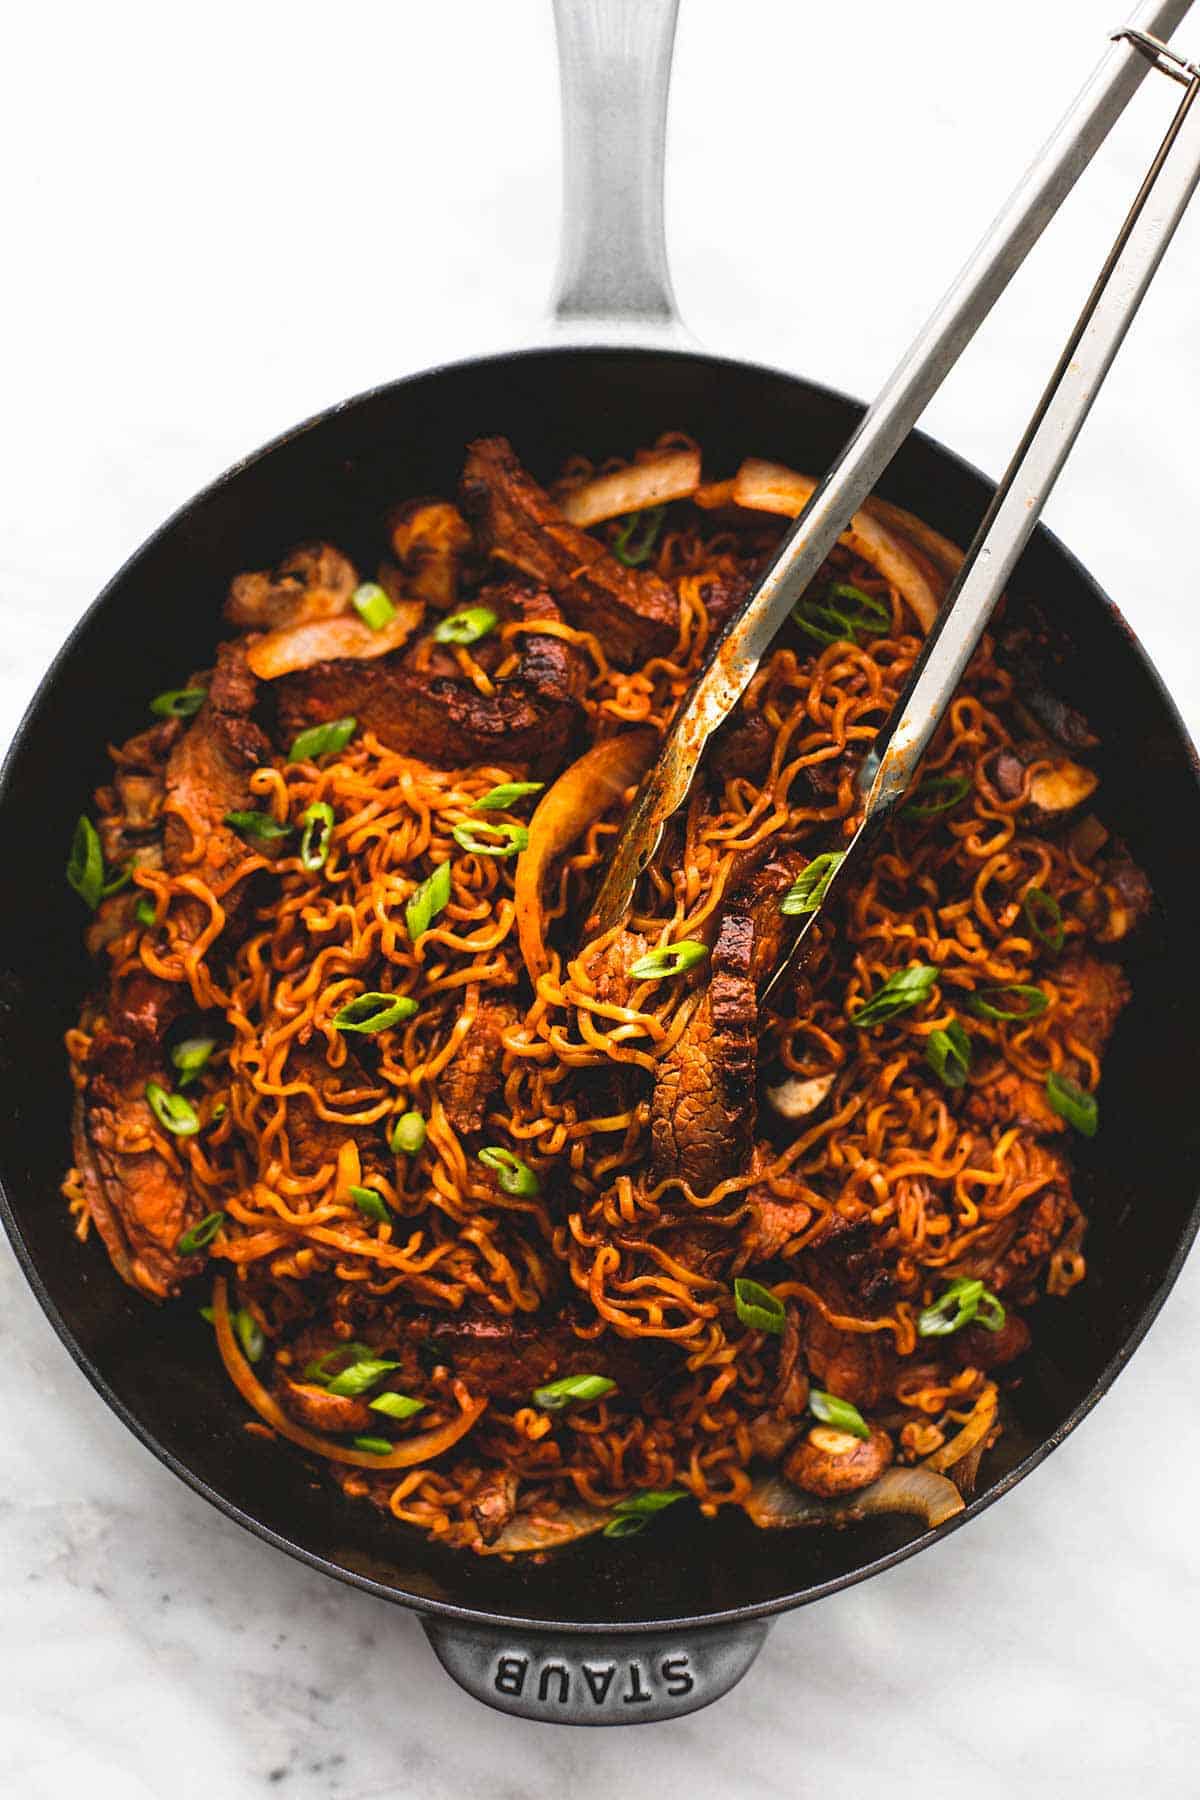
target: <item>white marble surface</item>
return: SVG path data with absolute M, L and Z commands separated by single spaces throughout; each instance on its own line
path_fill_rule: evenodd
M 125 1434 L 66 1358 L 5 1252 L 0 1267 L 0 1791 L 16 1800 L 399 1796 L 433 1800 L 645 1793 L 857 1800 L 874 1790 L 923 1799 L 1196 1794 L 1195 1626 L 1200 1560 L 1193 1481 L 1200 1472 L 1200 1264 L 1188 1269 L 1134 1366 L 1085 1427 L 1019 1491 L 936 1552 L 778 1626 L 738 1695 L 696 1718 L 627 1735 L 543 1729 L 489 1715 L 446 1682 L 409 1616 L 293 1565 L 208 1509 Z M 328 7 L 305 0 L 167 7 L 138 0 L 97 8 L 46 0 L 9 21 L 0 159 L 9 177 L 6 235 L 0 735 L 7 736 L 59 639 L 96 590 L 161 517 L 240 453 L 327 401 L 431 361 L 532 336 L 553 263 L 557 180 L 556 98 L 548 8 L 540 3 Z M 684 0 L 672 120 L 669 221 L 680 301 L 702 341 L 870 391 L 1086 71 L 1116 9 L 1105 0 L 1012 0 L 1004 7 Z M 1194 730 L 1200 723 L 1195 571 L 1172 545 L 1171 520 L 1195 518 L 1200 214 L 1187 222 L 1049 513 L 1121 603 L 1165 673 Z M 929 417 L 936 433 L 990 470 L 999 467 L 1171 105 L 1166 86 L 1151 83 Z M 775 235 L 770 265 L 752 248 Z M 788 229 L 809 205 L 802 242 Z

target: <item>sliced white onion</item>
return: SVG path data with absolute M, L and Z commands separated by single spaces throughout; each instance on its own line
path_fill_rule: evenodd
M 953 1482 L 923 1466 L 890 1468 L 875 1482 L 858 1492 L 833 1500 L 823 1500 L 797 1489 L 776 1473 L 759 1478 L 742 1506 L 757 1527 L 770 1528 L 848 1523 L 877 1514 L 898 1513 L 916 1516 L 932 1529 L 964 1509 L 964 1500 Z
M 699 451 L 684 449 L 670 452 L 594 477 L 571 491 L 561 502 L 561 511 L 570 522 L 583 528 L 620 516 L 691 496 L 700 484 L 701 456 Z

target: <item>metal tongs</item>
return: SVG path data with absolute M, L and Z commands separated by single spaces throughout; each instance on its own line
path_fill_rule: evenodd
M 973 653 L 1200 178 L 1200 65 L 1185 61 L 1154 33 L 1174 29 L 1191 0 L 1159 0 L 1141 7 L 1130 24 L 1115 33 L 1101 63 L 893 374 L 798 518 L 743 608 L 710 651 L 630 809 L 588 928 L 605 931 L 626 916 L 638 878 L 655 854 L 666 821 L 685 799 L 707 739 L 733 709 L 777 633 L 848 523 L 1152 67 L 1184 85 L 1181 102 L 924 646 L 903 695 L 858 772 L 864 815 L 840 863 L 759 992 L 764 1000 L 792 966 L 831 893 L 860 870 L 910 782 Z

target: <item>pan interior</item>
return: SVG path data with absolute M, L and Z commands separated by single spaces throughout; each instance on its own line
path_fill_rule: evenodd
M 731 1511 L 714 1524 L 695 1517 L 626 1544 L 594 1539 L 538 1567 L 450 1553 L 339 1492 L 292 1450 L 244 1433 L 245 1409 L 221 1371 L 198 1293 L 160 1309 L 137 1298 L 115 1277 L 97 1240 L 78 1246 L 57 1189 L 68 1155 L 69 1092 L 61 1038 L 92 978 L 80 941 L 83 916 L 62 875 L 72 823 L 108 770 L 103 750 L 146 724 L 146 699 L 209 663 L 230 574 L 270 563 L 295 540 L 325 536 L 370 568 L 380 552 L 382 514 L 399 497 L 453 490 L 468 439 L 503 431 L 535 474 L 550 475 L 568 452 L 627 453 L 670 427 L 693 434 L 716 475 L 750 452 L 818 472 L 834 457 L 860 413 L 846 398 L 765 369 L 658 351 L 546 351 L 449 367 L 371 393 L 284 438 L 187 506 L 130 562 L 82 623 L 43 686 L 10 756 L 0 807 L 7 870 L 0 892 L 0 1064 L 7 1114 L 0 1165 L 14 1235 L 67 1345 L 142 1437 L 212 1498 L 303 1556 L 400 1598 L 537 1620 L 643 1623 L 802 1599 L 917 1541 L 912 1521 L 877 1519 L 841 1532 L 759 1533 Z M 1193 1234 L 1200 1109 L 1187 1093 L 1200 1044 L 1192 997 L 1200 988 L 1200 946 L 1192 929 L 1194 845 L 1200 838 L 1200 797 L 1191 747 L 1173 708 L 1124 623 L 1062 546 L 1040 531 L 1023 558 L 1013 590 L 1039 599 L 1074 645 L 1053 680 L 1098 730 L 1105 816 L 1149 873 L 1159 904 L 1129 963 L 1135 991 L 1106 1064 L 1100 1140 L 1075 1143 L 1079 1195 L 1091 1218 L 1088 1280 L 1067 1302 L 1044 1302 L 1035 1316 L 1032 1367 L 1012 1401 L 1010 1430 L 984 1466 L 983 1500 L 1062 1433 L 1108 1382 L 1143 1330 Z M 969 540 L 989 492 L 982 478 L 928 440 L 911 438 L 879 490 L 962 542 Z

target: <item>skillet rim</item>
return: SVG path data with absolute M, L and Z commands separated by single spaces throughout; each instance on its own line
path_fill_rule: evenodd
M 108 1407 L 154 1457 L 210 1505 L 266 1543 L 323 1574 L 417 1613 L 465 1623 L 514 1628 L 536 1634 L 607 1634 L 617 1639 L 685 1629 L 697 1630 L 773 1617 L 809 1604 L 875 1576 L 943 1540 L 1003 1497 L 1059 1447 L 1112 1387 L 1154 1324 L 1200 1231 L 1200 1187 L 1159 1286 L 1144 1303 L 1119 1348 L 1063 1422 L 999 1480 L 948 1521 L 855 1568 L 795 1592 L 718 1611 L 634 1621 L 571 1619 L 551 1620 L 480 1609 L 409 1592 L 324 1557 L 276 1531 L 196 1473 L 143 1425 L 74 1337 L 43 1280 L 0 1179 L 0 1213 L 20 1269 L 62 1345 Z M 175 509 L 130 554 L 76 621 L 44 672 L 13 733 L 0 766 L 0 817 L 3 813 L 20 749 L 85 631 L 142 556 L 195 508 L 278 450 L 357 407 L 380 400 L 418 382 L 489 365 L 547 362 L 579 357 L 631 357 L 698 364 L 717 377 L 727 371 L 760 376 L 808 390 L 840 405 L 862 411 L 864 403 L 836 389 L 768 364 L 674 347 L 564 343 L 448 360 L 377 385 L 316 412 L 238 460 Z M 1139 660 L 1184 751 L 1192 781 L 1200 791 L 1200 757 L 1174 698 L 1128 621 L 1075 554 L 1041 523 L 1034 535 L 1076 574 L 1120 627 L 1128 652 Z M 976 481 L 995 486 L 980 469 L 923 431 L 913 430 L 909 438 Z

